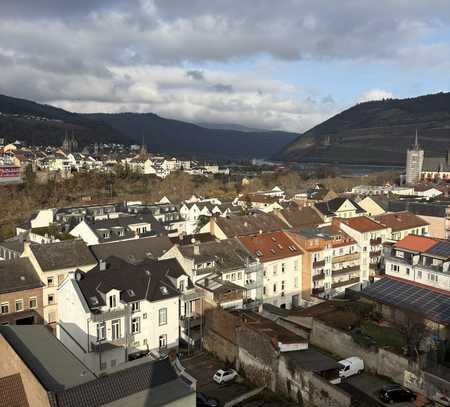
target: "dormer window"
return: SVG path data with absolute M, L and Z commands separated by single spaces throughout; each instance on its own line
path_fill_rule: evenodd
M 261 257 L 262 256 L 262 252 L 259 250 L 256 251 L 256 256 L 259 257 Z
M 109 307 L 111 308 L 115 308 L 117 305 L 116 301 L 116 297 L 115 295 L 111 295 L 109 298 Z

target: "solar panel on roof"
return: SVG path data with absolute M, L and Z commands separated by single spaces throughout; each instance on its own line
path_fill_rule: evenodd
M 445 323 L 450 325 L 450 295 L 442 293 L 426 288 L 417 286 L 392 279 L 384 278 L 363 290 L 363 294 L 371 298 L 387 304 L 410 310 L 415 313 L 419 313 L 430 319 Z
M 430 248 L 426 253 L 444 257 L 450 257 L 450 242 L 444 241 L 439 241 L 439 242 Z

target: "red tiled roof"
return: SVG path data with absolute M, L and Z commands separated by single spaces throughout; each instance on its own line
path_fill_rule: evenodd
M 377 230 L 381 230 L 386 228 L 385 226 L 365 216 L 360 216 L 356 217 L 343 219 L 340 219 L 341 222 L 358 231 L 359 232 L 363 233 Z
M 405 212 L 401 212 L 384 214 L 376 216 L 375 220 L 389 227 L 394 231 L 406 230 L 429 225 L 430 224 L 418 216 L 410 212 L 406 211 Z
M 246 248 L 262 262 L 266 262 L 295 256 L 302 255 L 303 253 L 300 247 L 282 231 L 266 233 L 239 237 L 239 239 Z
M 438 240 L 429 237 L 413 235 L 409 235 L 404 238 L 396 243 L 394 246 L 397 248 L 409 250 L 419 252 L 425 252 L 438 243 Z

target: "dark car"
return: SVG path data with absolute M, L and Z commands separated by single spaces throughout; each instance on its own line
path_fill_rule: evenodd
M 399 385 L 388 385 L 390 386 L 385 386 L 380 390 L 379 395 L 380 400 L 386 403 L 393 403 L 409 401 L 413 401 L 416 399 L 416 395 L 411 391 Z
M 196 398 L 196 406 L 199 407 L 218 407 L 219 403 L 217 399 L 207 397 L 204 393 L 198 392 L 197 391 Z

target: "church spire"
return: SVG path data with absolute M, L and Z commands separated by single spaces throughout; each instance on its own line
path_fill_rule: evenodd
M 415 151 L 416 150 L 419 150 L 418 135 L 418 131 L 416 127 L 415 141 L 414 146 Z

